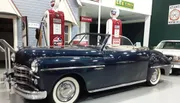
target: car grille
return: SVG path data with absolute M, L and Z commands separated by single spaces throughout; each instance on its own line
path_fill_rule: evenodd
M 167 60 L 173 61 L 173 56 L 171 55 L 164 55 L 169 59 Z
M 29 68 L 27 67 L 21 66 L 19 65 L 17 66 L 18 65 L 14 66 L 14 79 L 16 84 L 20 87 L 26 90 L 32 91 L 36 90 L 37 91 L 38 90 L 34 84 L 34 75 L 31 73 Z

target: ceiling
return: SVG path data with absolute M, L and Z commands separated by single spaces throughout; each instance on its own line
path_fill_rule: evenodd
M 119 17 L 117 17 L 123 21 L 134 20 L 144 19 L 145 17 L 145 15 L 135 13 L 127 11 L 125 11 L 121 10 L 120 13 Z M 86 11 L 86 16 L 92 17 L 93 18 L 98 18 L 98 14 L 99 6 L 97 5 L 85 3 L 83 3 L 83 5 L 82 9 Z M 114 8 L 106 7 L 102 6 L 101 11 L 101 18 L 104 19 L 109 19 L 110 17 L 110 11 Z

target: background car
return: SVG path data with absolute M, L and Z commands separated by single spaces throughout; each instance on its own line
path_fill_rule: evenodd
M 170 60 L 172 64 L 172 68 L 170 72 L 171 73 L 173 72 L 171 71 L 178 73 L 179 73 L 180 65 L 180 40 L 164 40 L 160 42 L 155 48 L 155 50 L 156 50 L 162 53 Z
M 151 86 L 155 85 L 159 82 L 161 75 L 161 68 L 167 76 L 171 67 L 171 64 L 163 54 L 157 51 L 144 49 L 145 48 L 135 48 L 132 43 L 129 39 L 123 36 L 119 38 L 121 42 L 119 46 L 107 45 L 110 35 L 108 34 L 84 33 L 82 34 L 78 34 L 72 39 L 70 43 L 62 48 L 55 47 L 31 48 L 23 48 L 18 51 L 15 56 L 14 67 L 15 92 L 20 95 L 27 99 L 36 100 L 40 99 L 44 99 L 48 97 L 54 102 L 59 103 L 74 103 L 83 91 L 87 91 L 90 93 L 98 92 L 125 86 L 127 86 L 139 83 L 146 83 Z M 87 39 L 89 39 L 89 43 L 80 43 Z M 77 42 L 77 37 L 81 41 Z M 94 42 L 98 39 L 95 38 L 99 38 L 98 42 Z M 76 41 L 74 44 L 74 39 Z

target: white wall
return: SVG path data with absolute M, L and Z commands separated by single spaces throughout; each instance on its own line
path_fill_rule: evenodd
M 150 24 L 151 20 L 151 16 L 147 16 L 145 19 L 144 33 L 143 46 L 148 47 L 149 47 L 149 43 L 150 31 L 150 26 L 151 22 Z
M 84 33 L 89 32 L 90 27 L 90 23 L 86 22 L 81 22 L 80 20 L 80 33 Z M 82 7 L 81 12 L 81 16 L 87 16 L 86 13 L 86 12 Z

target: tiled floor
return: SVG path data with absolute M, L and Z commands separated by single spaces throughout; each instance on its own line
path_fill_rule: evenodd
M 112 90 L 104 92 L 101 92 L 93 94 L 88 94 L 88 96 L 84 96 L 83 98 L 80 98 L 79 103 L 180 103 L 180 97 L 179 99 L 180 93 L 180 76 L 169 76 L 167 77 L 163 76 L 161 82 L 156 86 L 152 87 L 148 87 L 143 84 L 133 86 L 122 88 Z M 27 101 L 23 100 L 20 96 L 14 94 L 10 94 L 3 88 L 5 88 L 4 85 L 0 85 L 0 103 L 49 103 L 45 101 Z

